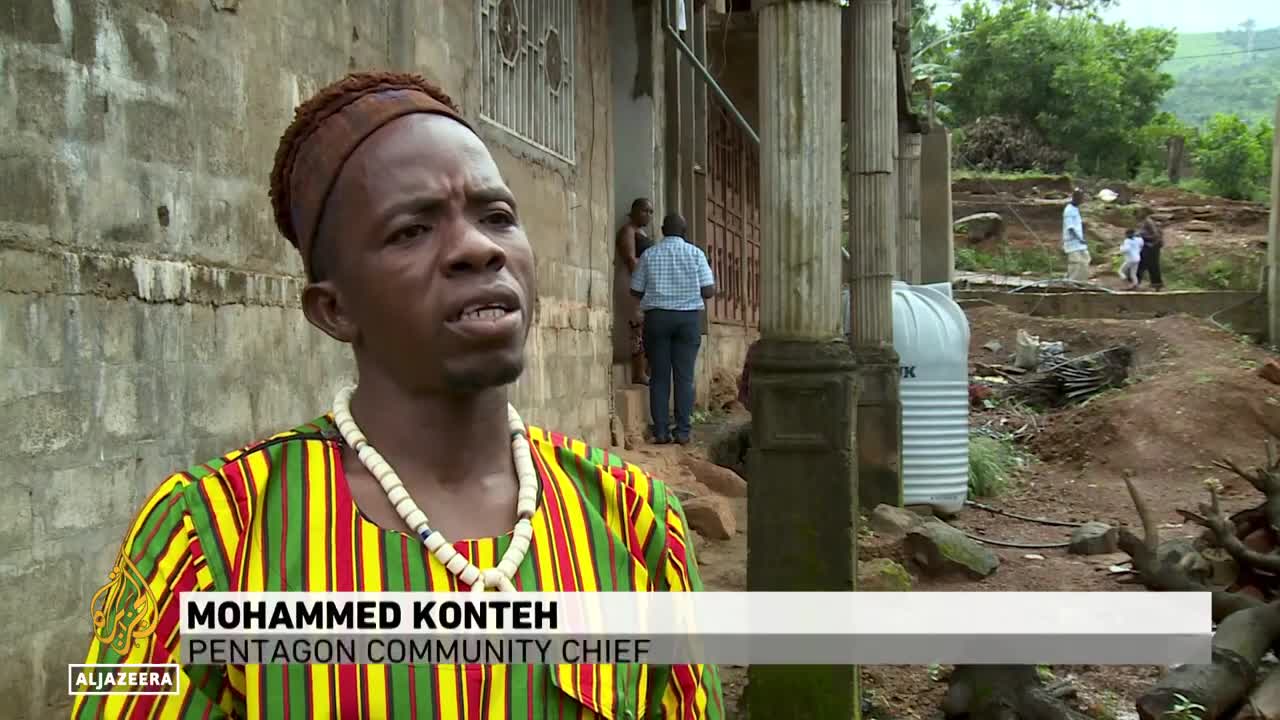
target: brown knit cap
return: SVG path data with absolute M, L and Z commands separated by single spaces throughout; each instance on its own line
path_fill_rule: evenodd
M 270 194 L 278 229 L 300 252 L 308 277 L 312 277 L 312 252 L 318 227 L 326 202 L 344 164 L 359 145 L 373 133 L 391 121 L 409 114 L 424 113 L 445 115 L 471 129 L 447 94 L 421 76 L 410 74 L 367 72 L 351 74 L 328 86 L 297 108 L 294 120 L 281 138 L 272 172 Z

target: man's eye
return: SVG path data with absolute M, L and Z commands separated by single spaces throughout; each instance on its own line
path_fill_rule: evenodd
M 429 227 L 419 224 L 414 224 L 401 229 L 395 232 L 389 239 L 389 243 L 396 243 L 408 241 L 416 239 L 429 232 Z
M 501 226 L 510 226 L 515 224 L 515 218 L 511 213 L 504 211 L 495 211 L 486 215 L 484 219 L 487 224 Z

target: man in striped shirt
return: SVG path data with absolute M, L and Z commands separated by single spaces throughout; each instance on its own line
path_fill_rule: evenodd
M 690 442 L 696 359 L 700 347 L 705 300 L 714 296 L 714 279 L 704 251 L 686 241 L 687 223 L 679 214 L 668 214 L 662 224 L 663 239 L 644 254 L 631 282 L 632 293 L 641 299 L 641 308 L 644 313 L 644 343 L 651 373 L 649 388 L 653 438 L 657 444 L 670 443 L 673 435 L 668 413 L 668 401 L 672 393 L 672 379 L 674 374 L 675 419 L 674 438 L 680 445 Z
M 419 76 L 360 72 L 326 88 L 299 109 L 278 150 L 270 191 L 278 228 L 300 251 L 308 282 L 301 301 L 310 324 L 353 349 L 360 382 L 348 404 L 345 391 L 335 399 L 333 412 L 170 476 L 151 494 L 128 529 L 111 576 L 95 598 L 88 664 L 179 663 L 179 597 L 189 592 L 362 591 L 454 592 L 509 583 L 517 591 L 698 592 L 701 583 L 683 510 L 663 484 L 618 457 L 509 417 L 508 386 L 519 376 L 536 296 L 534 257 L 512 193 L 483 143 L 444 92 Z M 723 717 L 722 692 L 714 665 L 264 665 L 234 663 L 211 666 L 183 665 L 179 693 L 172 695 L 77 695 L 72 719 L 217 718 L 459 719 L 644 718 L 715 720 Z M 508 551 L 519 543 L 526 547 L 512 567 Z M 392 471 L 398 484 L 392 492 L 384 482 Z

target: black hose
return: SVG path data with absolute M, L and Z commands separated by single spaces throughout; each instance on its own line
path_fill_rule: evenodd
M 1053 549 L 1069 547 L 1070 542 L 1050 543 L 1019 543 L 986 538 L 967 532 L 963 533 L 971 539 L 986 544 L 1003 547 L 1026 549 Z
M 1005 516 L 1024 521 L 1037 523 L 1051 526 L 1072 527 L 1082 527 L 1085 523 L 1037 518 L 1022 515 L 990 506 L 970 500 L 966 500 L 964 504 L 992 513 Z

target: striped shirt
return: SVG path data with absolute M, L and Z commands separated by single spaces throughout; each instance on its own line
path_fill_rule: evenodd
M 308 424 L 169 477 L 148 499 L 124 539 L 122 551 L 145 583 L 158 610 L 154 633 L 121 650 L 93 639 L 86 663 L 178 663 L 179 593 L 194 591 L 387 591 L 454 592 L 467 590 L 411 533 L 386 530 L 363 518 L 349 491 L 330 414 Z M 580 666 L 408 665 L 182 666 L 181 694 L 169 696 L 76 696 L 73 718 L 339 718 L 346 719 L 665 718 L 675 720 L 719 720 L 725 713 L 716 666 L 653 666 L 616 664 Z M 702 587 L 682 508 L 664 484 L 614 455 L 530 426 L 529 436 L 541 489 L 531 548 L 513 583 L 526 591 L 700 591 Z M 511 541 L 510 536 L 457 542 L 453 547 L 480 567 L 493 567 Z
M 714 285 L 713 275 L 705 254 L 701 249 L 679 237 L 668 236 L 644 253 L 632 278 L 631 287 L 633 291 L 644 293 L 640 305 L 642 310 L 694 311 L 704 309 L 705 305 L 700 288 Z

